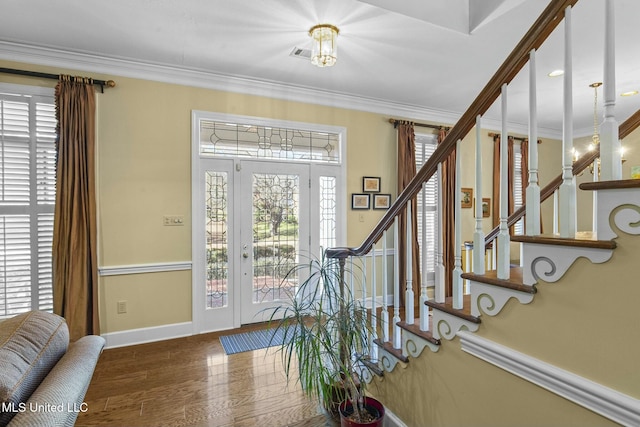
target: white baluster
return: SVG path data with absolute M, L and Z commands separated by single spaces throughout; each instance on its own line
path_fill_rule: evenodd
M 387 231 L 385 230 L 382 237 L 383 243 L 382 281 L 382 303 L 381 320 L 382 342 L 389 342 L 389 316 L 386 299 L 387 299 L 388 282 L 387 277 L 388 272 L 387 265 L 388 261 L 387 240 Z
M 482 227 L 482 194 L 482 155 L 481 132 L 481 115 L 476 116 L 476 143 L 475 147 L 476 165 L 475 183 L 476 203 L 476 213 L 475 229 L 473 241 L 473 273 L 481 275 L 485 274 L 485 234 Z
M 528 236 L 537 236 L 541 234 L 540 219 L 540 189 L 538 181 L 538 176 L 537 109 L 536 75 L 535 54 L 535 50 L 531 50 L 529 62 L 529 133 L 528 154 L 529 164 L 528 185 L 526 191 L 526 217 L 525 231 Z
M 423 223 L 421 239 L 422 244 L 420 245 L 421 251 L 422 270 L 421 281 L 420 306 L 419 312 L 420 324 L 420 330 L 425 331 L 429 331 L 429 307 L 424 303 L 428 301 L 427 286 L 427 246 L 426 227 L 423 225 L 426 224 L 426 197 L 425 184 L 423 184 L 422 192 L 423 192 L 421 201 L 422 211 L 422 225 Z M 425 158 L 425 150 L 423 150 L 423 165 Z
M 508 143 L 507 116 L 507 85 L 503 84 L 501 94 L 502 120 L 502 129 L 500 145 L 500 190 L 499 195 L 500 199 L 499 232 L 495 243 L 497 243 L 497 278 L 506 280 L 510 278 L 510 239 L 507 225 L 508 211 Z
M 407 203 L 406 218 L 406 281 L 405 304 L 405 320 L 407 324 L 414 324 L 415 320 L 414 315 L 414 294 L 412 285 L 413 281 L 413 260 L 412 218 L 411 200 Z
M 401 348 L 401 328 L 397 325 L 400 321 L 400 299 L 399 260 L 399 234 L 398 217 L 396 217 L 394 223 L 394 251 L 395 249 L 394 258 L 394 302 L 393 335 L 393 346 L 396 350 Z
M 445 303 L 445 271 L 443 263 L 443 250 L 444 246 L 443 239 L 443 224 L 442 219 L 443 215 L 442 196 L 442 164 L 439 162 L 437 169 L 438 178 L 437 181 L 437 212 L 436 243 L 436 254 L 435 277 L 435 302 L 440 303 Z
M 377 305 L 376 301 L 377 295 L 377 283 L 376 260 L 375 243 L 373 244 L 371 254 L 372 254 L 372 258 L 371 287 L 371 322 L 372 334 L 371 341 L 373 342 L 377 337 L 377 327 L 376 322 L 377 318 L 376 311 Z M 370 347 L 371 349 L 370 356 L 373 361 L 378 361 L 378 346 L 374 344 Z
M 603 80 L 604 102 L 604 119 L 600 129 L 600 149 L 601 171 L 601 180 L 618 180 L 622 179 L 621 157 L 621 147 L 618 132 L 618 124 L 616 120 L 614 111 L 615 106 L 615 32 L 614 1 L 610 0 L 605 0 L 605 35 L 604 58 L 604 76 Z
M 560 191 L 556 190 L 553 195 L 553 234 L 559 234 L 559 226 L 558 222 L 559 212 L 559 192 Z
M 461 153 L 460 148 L 462 140 L 458 140 L 456 144 L 455 180 L 456 184 L 454 215 L 455 219 L 454 230 L 454 267 L 452 277 L 453 303 L 453 308 L 458 309 L 463 309 L 463 285 L 461 277 L 462 272 L 461 265 L 461 178 Z
M 563 101 L 564 105 L 563 122 L 563 168 L 562 173 L 563 181 L 559 190 L 559 232 L 561 237 L 574 237 L 576 232 L 575 215 L 575 207 L 573 203 L 575 190 L 573 183 L 573 174 L 572 170 L 573 158 L 573 126 L 572 71 L 572 30 L 571 7 L 565 8 L 565 15 L 564 24 L 565 28 L 564 47 L 564 73 L 563 77 L 564 93 Z

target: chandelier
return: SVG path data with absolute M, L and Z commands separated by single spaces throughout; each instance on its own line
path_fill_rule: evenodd
M 333 25 L 327 24 L 320 24 L 314 26 L 309 30 L 309 34 L 312 39 L 312 46 L 311 63 L 319 67 L 327 67 L 332 66 L 336 63 L 337 57 L 337 47 L 336 40 L 339 33 L 339 29 Z

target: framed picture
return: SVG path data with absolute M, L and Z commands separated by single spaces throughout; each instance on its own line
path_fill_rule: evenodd
M 391 195 L 389 194 L 374 194 L 373 197 L 373 209 L 376 209 L 385 210 L 389 208 L 391 203 Z
M 462 195 L 461 196 L 461 207 L 464 208 L 472 208 L 473 204 L 473 189 L 471 188 L 461 188 Z
M 489 198 L 482 198 L 482 218 L 486 218 L 490 217 L 491 207 L 491 199 Z
M 380 192 L 381 184 L 381 178 L 379 177 L 363 177 L 363 192 L 374 192 L 372 193 Z
M 368 210 L 370 207 L 370 198 L 369 194 L 363 194 L 353 193 L 352 196 L 352 203 L 351 208 L 354 209 Z

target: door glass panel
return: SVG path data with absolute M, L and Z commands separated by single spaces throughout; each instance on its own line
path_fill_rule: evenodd
M 206 184 L 206 252 L 207 274 L 206 299 L 206 308 L 215 308 L 228 307 L 228 294 L 227 290 L 228 282 L 228 240 L 227 225 L 228 207 L 227 203 L 228 187 L 227 173 L 207 171 L 205 176 Z
M 253 174 L 253 211 L 252 218 L 253 240 L 253 267 L 252 300 L 253 304 L 288 299 L 294 293 L 297 282 L 297 277 L 287 277 L 287 273 L 297 262 L 298 257 L 299 221 L 299 203 L 300 197 L 299 179 L 298 175 L 276 174 Z

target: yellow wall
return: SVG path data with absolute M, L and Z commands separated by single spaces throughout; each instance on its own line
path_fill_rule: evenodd
M 478 335 L 640 400 L 640 372 L 637 368 L 640 345 L 633 332 L 635 327 L 633 318 L 640 295 L 635 269 L 628 267 L 635 263 L 640 246 L 640 237 L 624 235 L 619 238 L 611 260 L 603 264 L 591 264 L 587 259 L 579 259 L 558 283 L 538 283 L 538 292 L 530 304 L 524 305 L 512 299 L 496 317 L 483 315 Z M 390 410 L 410 426 L 450 425 L 463 426 L 514 426 L 518 425 L 597 426 L 616 425 L 603 417 L 462 351 L 459 338 L 449 341 L 444 340 L 439 351 L 434 353 L 427 349 L 417 358 L 410 358 L 408 365 L 396 367 L 394 371 L 375 381 L 371 390 Z M 409 388 L 415 393 L 404 393 Z
M 212 90 L 90 73 L 81 73 L 100 79 L 115 79 L 117 86 L 98 95 L 98 155 L 99 267 L 106 267 L 191 261 L 191 110 L 199 110 L 347 127 L 347 194 L 361 192 L 362 176 L 381 176 L 381 192 L 396 194 L 395 161 L 396 155 L 395 130 L 382 115 Z M 100 307 L 101 331 L 105 333 L 191 321 L 191 275 L 187 272 L 170 272 L 100 277 Z M 352 211 L 347 208 L 347 245 L 358 245 L 382 216 L 383 211 Z M 9 83 L 53 87 L 56 82 L 2 74 L 0 81 Z M 54 73 L 67 72 L 75 75 L 79 72 L 0 61 L 1 67 L 26 69 Z M 185 227 L 163 227 L 162 215 L 185 215 Z M 127 314 L 117 314 L 117 301 L 128 301 Z M 361 212 L 365 221 L 358 221 Z

